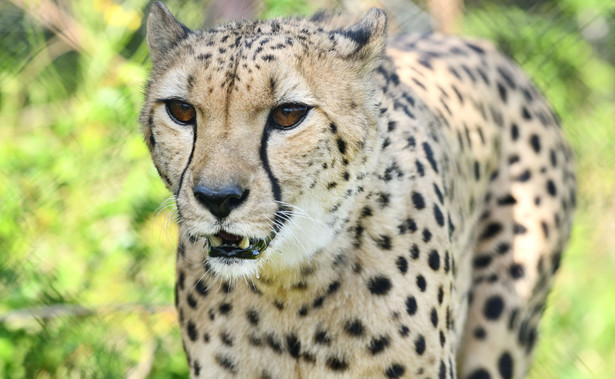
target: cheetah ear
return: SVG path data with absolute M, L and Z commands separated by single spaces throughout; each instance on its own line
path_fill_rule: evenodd
M 360 60 L 366 64 L 363 71 L 370 72 L 378 66 L 381 58 L 384 54 L 387 35 L 387 18 L 386 14 L 383 10 L 376 8 L 371 8 L 356 24 L 344 29 L 339 29 L 332 32 L 343 36 L 353 43 L 348 45 L 348 51 L 342 51 L 350 59 Z
M 147 42 L 150 52 L 151 58 L 154 64 L 160 61 L 169 50 L 179 42 L 188 36 L 192 32 L 187 27 L 175 19 L 167 7 L 161 2 L 153 2 L 147 22 Z

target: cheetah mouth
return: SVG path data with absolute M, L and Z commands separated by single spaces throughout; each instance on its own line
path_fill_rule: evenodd
M 208 253 L 208 257 L 217 258 L 256 259 L 264 252 L 275 235 L 275 233 L 264 239 L 258 239 L 231 234 L 221 230 L 218 234 L 207 236 L 209 244 Z

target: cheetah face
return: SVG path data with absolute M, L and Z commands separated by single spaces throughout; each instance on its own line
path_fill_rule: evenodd
M 176 199 L 181 232 L 194 243 L 202 244 L 204 265 L 210 270 L 228 278 L 251 276 L 264 268 L 296 266 L 330 243 L 350 209 L 358 178 L 364 177 L 370 158 L 370 142 L 376 132 L 376 101 L 371 90 L 371 72 L 377 67 L 384 45 L 386 20 L 382 11 L 372 10 L 356 24 L 348 28 L 327 31 L 309 19 L 281 23 L 277 20 L 230 24 L 208 31 L 192 32 L 177 21 L 162 3 L 154 3 L 148 22 L 148 43 L 153 63 L 153 70 L 140 120 L 155 165 L 161 177 Z

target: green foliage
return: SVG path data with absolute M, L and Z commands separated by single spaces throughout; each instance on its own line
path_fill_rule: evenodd
M 137 123 L 143 88 L 150 65 L 144 39 L 145 0 L 70 2 L 54 8 L 55 1 L 25 1 L 22 9 L 9 2 L 0 2 L 0 212 L 0 294 L 0 378 L 91 377 L 186 377 L 188 373 L 173 307 L 173 292 L 176 228 L 171 222 L 171 209 L 160 206 L 168 195 L 152 166 Z M 510 5 L 470 6 L 464 24 L 467 32 L 492 39 L 525 67 L 556 106 L 578 155 L 580 206 L 571 244 L 548 306 L 532 377 L 539 378 L 615 377 L 615 347 L 615 287 L 609 281 L 615 269 L 615 243 L 611 229 L 615 224 L 615 128 L 611 127 L 615 114 L 614 30 L 612 2 L 569 0 L 546 3 L 528 13 Z M 201 3 L 171 0 L 166 3 L 189 28 L 199 27 L 205 14 Z M 308 1 L 264 1 L 263 17 L 312 12 Z M 586 28 L 602 16 L 612 28 L 603 39 L 588 39 Z

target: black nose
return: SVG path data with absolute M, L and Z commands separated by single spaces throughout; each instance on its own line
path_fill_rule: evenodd
M 221 189 L 212 189 L 205 186 L 198 185 L 195 186 L 193 191 L 195 198 L 215 216 L 220 219 L 227 217 L 231 211 L 243 203 L 248 196 L 250 190 L 244 190 L 238 186 L 234 185 L 228 186 Z

